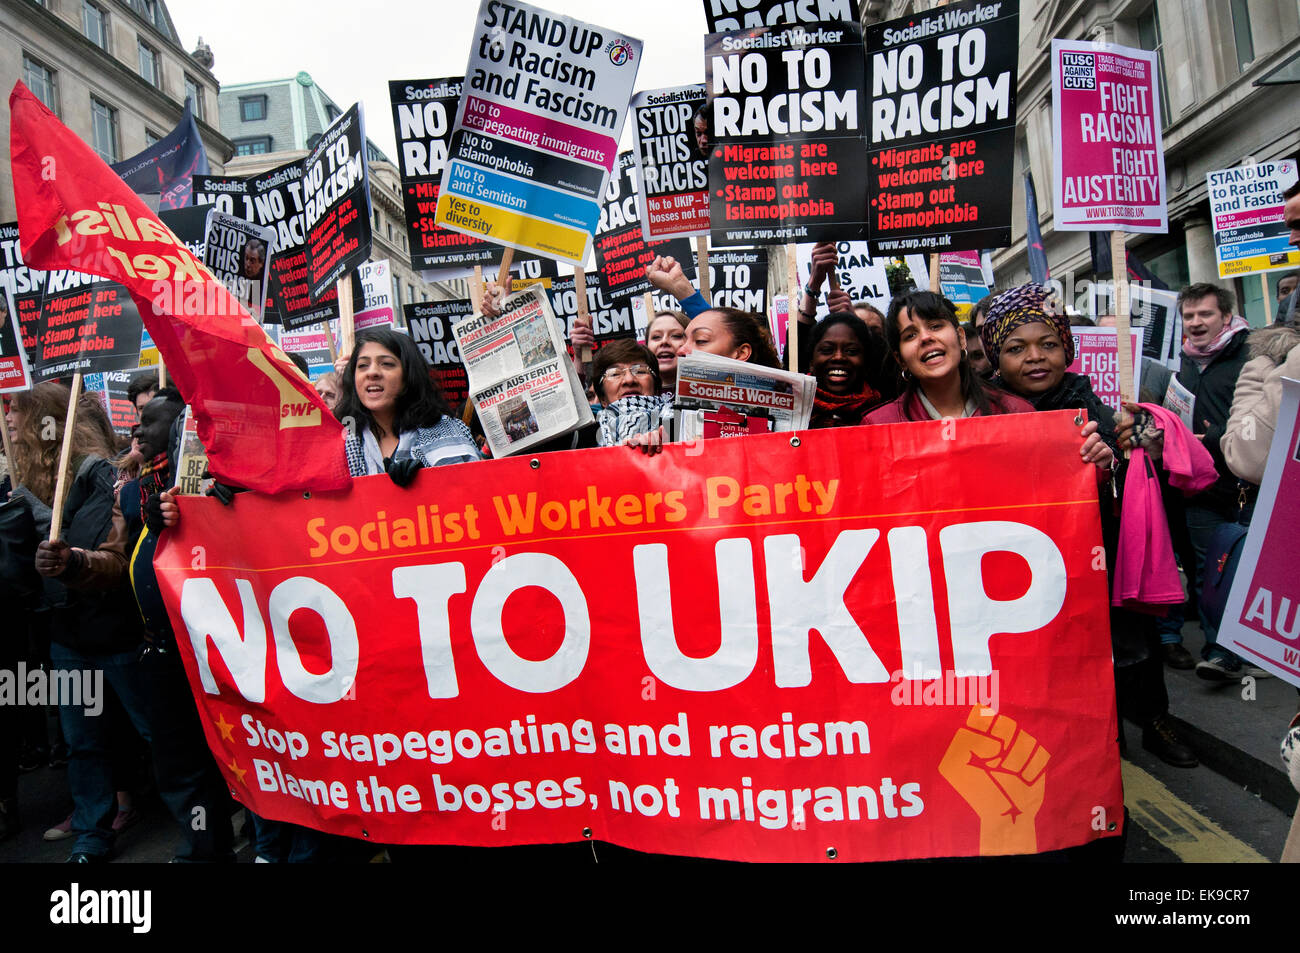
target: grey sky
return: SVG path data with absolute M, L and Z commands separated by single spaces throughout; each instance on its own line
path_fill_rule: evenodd
M 291 77 L 304 70 L 344 109 L 357 99 L 364 103 L 367 135 L 392 158 L 397 157 L 387 86 L 389 80 L 460 75 L 466 67 L 472 28 L 479 6 L 477 0 L 367 0 L 347 4 L 329 0 L 227 0 L 217 5 L 208 0 L 168 0 L 168 7 L 185 49 L 192 50 L 201 35 L 216 57 L 213 71 L 222 85 Z M 645 44 L 635 88 L 643 89 L 703 82 L 703 37 L 706 27 L 702 0 L 553 0 L 532 4 L 638 38 Z M 625 123 L 623 148 L 630 148 L 630 133 Z

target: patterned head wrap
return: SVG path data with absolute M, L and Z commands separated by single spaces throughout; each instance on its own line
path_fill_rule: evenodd
M 1067 365 L 1074 360 L 1074 340 L 1068 320 L 1049 300 L 1051 290 L 1031 282 L 998 295 L 990 304 L 985 322 L 981 327 L 981 335 L 987 356 L 994 368 L 998 367 L 1001 348 L 1014 329 L 1030 323 L 1039 322 L 1047 324 L 1055 330 L 1062 341 Z

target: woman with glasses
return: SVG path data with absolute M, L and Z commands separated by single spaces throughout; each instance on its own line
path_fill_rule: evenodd
M 617 339 L 606 344 L 595 352 L 592 365 L 596 392 L 602 408 L 597 412 L 598 446 L 624 445 L 637 436 L 658 431 L 662 419 L 671 413 L 671 398 L 663 393 L 658 361 L 648 348 L 630 339 Z

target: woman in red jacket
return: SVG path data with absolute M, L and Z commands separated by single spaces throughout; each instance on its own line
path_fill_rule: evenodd
M 897 399 L 874 410 L 862 421 L 867 424 L 894 423 L 1001 414 L 1033 412 L 1034 407 L 1026 401 L 990 385 L 973 372 L 966 351 L 965 333 L 960 326 L 952 303 L 940 295 L 927 291 L 915 291 L 896 297 L 891 304 L 885 324 L 887 338 L 903 379 L 902 393 Z

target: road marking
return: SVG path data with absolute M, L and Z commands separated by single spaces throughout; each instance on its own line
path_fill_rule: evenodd
M 1126 805 L 1129 809 L 1131 821 L 1139 824 L 1159 842 L 1187 863 L 1271 863 L 1267 858 L 1180 799 L 1151 774 L 1127 760 L 1121 760 Z

